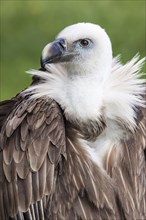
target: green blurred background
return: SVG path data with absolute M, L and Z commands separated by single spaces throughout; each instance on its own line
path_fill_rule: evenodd
M 42 49 L 48 42 L 52 41 L 58 32 L 66 26 L 79 22 L 91 22 L 96 23 L 105 28 L 111 39 L 113 47 L 114 56 L 118 54 L 122 54 L 122 62 L 125 62 L 133 57 L 138 51 L 141 55 L 141 57 L 145 56 L 145 0 L 130 0 L 114 1 L 110 0 L 82 1 L 37 1 L 33 0 L 27 1 L 14 1 L 12 0 L 8 1 L 4 0 L 0 2 L 1 18 L 1 54 L 0 58 L 1 64 L 0 75 L 1 85 L 0 96 L 1 100 L 7 99 L 12 97 L 27 86 L 28 86 L 31 81 L 31 76 L 30 76 L 24 72 L 32 68 L 39 68 L 40 66 L 39 62 Z

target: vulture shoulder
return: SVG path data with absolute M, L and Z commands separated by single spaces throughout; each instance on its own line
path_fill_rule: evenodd
M 14 106 L 16 101 L 14 97 L 13 99 L 0 102 L 0 131 L 5 120 L 9 114 L 12 110 Z

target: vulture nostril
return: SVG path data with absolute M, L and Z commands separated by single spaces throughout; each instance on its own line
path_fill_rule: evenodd
M 66 48 L 66 41 L 64 39 L 60 38 L 59 40 L 58 38 L 58 44 L 64 51 Z
M 65 45 L 63 45 L 60 41 L 59 44 L 62 48 L 64 50 L 65 49 Z

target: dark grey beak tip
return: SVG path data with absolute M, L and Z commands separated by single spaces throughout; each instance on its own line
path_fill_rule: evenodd
M 49 63 L 55 63 L 60 61 L 63 54 L 66 50 L 67 47 L 66 42 L 63 38 L 60 38 L 56 40 L 57 41 L 52 42 L 50 48 L 48 50 L 46 57 L 43 58 L 43 53 L 40 60 L 41 67 L 45 69 L 45 65 Z
M 45 70 L 45 64 L 42 59 L 42 55 L 41 57 L 40 60 L 41 69 L 44 70 Z

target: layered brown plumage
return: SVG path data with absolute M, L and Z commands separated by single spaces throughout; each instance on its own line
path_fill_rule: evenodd
M 113 162 L 111 157 L 108 162 L 109 166 L 106 172 L 98 167 L 88 156 L 78 141 L 79 132 L 69 123 L 64 119 L 62 111 L 56 102 L 50 99 L 44 99 L 30 100 L 27 96 L 22 98 L 19 94 L 13 101 L 1 102 L 0 114 L 4 116 L 1 119 L 1 140 L 0 163 L 0 220 L 6 220 L 10 218 L 15 219 L 106 219 L 144 219 L 145 215 L 146 190 L 145 186 L 146 182 L 146 169 L 145 154 L 146 148 L 144 128 L 145 122 L 144 110 L 140 111 L 141 116 L 137 122 L 138 125 L 136 130 L 127 141 L 121 141 L 121 146 L 122 152 L 117 162 Z M 6 110 L 8 103 L 8 112 Z M 114 156 L 110 153 L 110 157 Z

